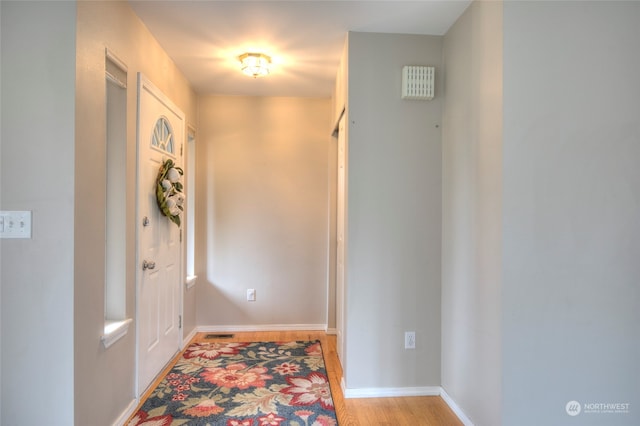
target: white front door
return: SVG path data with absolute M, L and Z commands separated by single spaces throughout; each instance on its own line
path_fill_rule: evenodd
M 166 159 L 171 159 L 178 167 L 182 166 L 182 147 L 184 136 L 184 114 L 148 80 L 139 73 L 138 78 L 137 204 L 137 297 L 138 395 L 142 394 L 180 348 L 181 283 L 182 271 L 182 251 L 180 228 L 161 212 L 156 202 L 156 179 L 160 168 Z

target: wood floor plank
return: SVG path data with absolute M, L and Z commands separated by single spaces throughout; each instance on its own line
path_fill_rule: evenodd
M 191 342 L 215 341 L 224 342 L 290 341 L 296 340 L 300 341 L 319 340 L 322 346 L 324 358 L 339 425 L 344 426 L 457 426 L 463 425 L 440 396 L 384 398 L 375 398 L 345 399 L 341 388 L 342 368 L 337 355 L 336 342 L 336 337 L 323 332 L 313 331 L 277 331 L 275 332 L 238 332 L 222 334 L 233 334 L 232 338 L 206 339 L 207 335 L 216 333 L 198 333 Z M 164 376 L 175 364 L 180 356 L 181 352 L 171 361 L 145 394 L 136 410 L 140 408 L 153 389 L 158 385 Z

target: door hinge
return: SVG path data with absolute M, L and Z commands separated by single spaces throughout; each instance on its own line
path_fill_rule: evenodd
M 183 328 L 182 327 L 182 315 L 179 315 L 179 329 Z
M 180 241 L 181 243 L 183 238 L 182 233 L 182 229 L 180 229 Z
M 181 144 L 180 151 L 180 156 L 183 156 L 183 144 Z

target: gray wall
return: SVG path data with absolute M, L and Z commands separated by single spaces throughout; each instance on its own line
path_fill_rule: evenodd
M 346 356 L 347 371 L 345 379 L 347 388 L 405 387 L 436 386 L 440 384 L 440 314 L 441 154 L 440 131 L 442 86 L 438 85 L 434 101 L 408 101 L 400 99 L 402 65 L 430 65 L 436 67 L 436 82 L 442 82 L 441 53 L 441 37 L 363 33 L 349 33 L 348 94 L 348 200 L 346 337 L 348 341 Z M 404 331 L 416 331 L 416 350 L 404 350 Z
M 0 209 L 5 210 L 31 210 L 33 214 L 32 238 L 24 240 L 1 240 L 1 336 L 2 340 L 1 375 L 2 410 L 0 423 L 4 425 L 71 425 L 74 421 L 74 353 L 73 349 L 74 285 L 74 133 L 76 6 L 74 2 L 53 3 L 45 2 L 1 2 L 1 104 Z
M 196 273 L 199 277 L 197 291 L 197 324 L 205 326 L 226 326 L 267 327 L 271 325 L 311 325 L 323 328 L 327 323 L 329 171 L 330 119 L 331 99 L 212 96 L 200 96 L 198 107 L 201 126 L 197 141 L 197 244 Z M 257 301 L 246 302 L 247 288 L 256 289 Z
M 502 176 L 502 2 L 474 2 L 444 37 L 444 54 L 445 88 L 443 140 L 442 331 L 442 386 L 477 426 L 500 425 L 501 401 L 501 298 Z
M 503 180 L 504 184 L 503 229 L 503 424 L 524 426 L 570 424 L 615 426 L 640 424 L 640 196 L 640 85 L 637 80 L 640 73 L 640 2 L 507 2 L 504 6 L 504 145 Z M 584 403 L 630 403 L 630 414 L 584 414 L 571 419 L 565 412 L 565 404 L 572 399 Z

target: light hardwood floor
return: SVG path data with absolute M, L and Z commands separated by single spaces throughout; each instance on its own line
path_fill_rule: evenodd
M 443 400 L 439 396 L 384 398 L 345 399 L 340 386 L 340 380 L 342 376 L 342 369 L 336 351 L 336 337 L 323 332 L 287 331 L 283 332 L 234 332 L 232 338 L 215 339 L 215 341 L 243 342 L 270 341 L 319 340 L 321 343 L 339 425 L 348 426 L 461 426 L 462 424 Z M 167 367 L 142 398 L 140 406 L 178 359 L 179 354 Z M 207 333 L 198 333 L 191 342 L 212 341 L 204 338 Z

